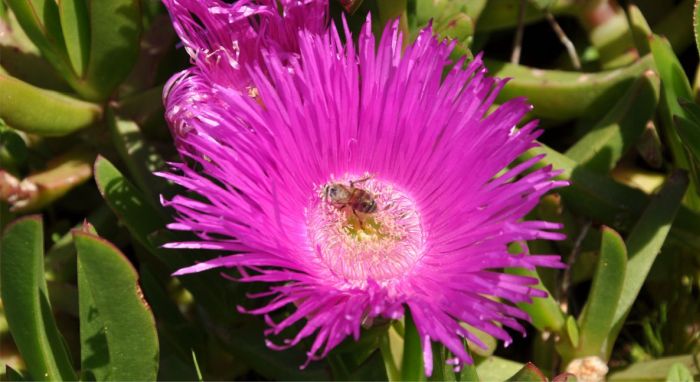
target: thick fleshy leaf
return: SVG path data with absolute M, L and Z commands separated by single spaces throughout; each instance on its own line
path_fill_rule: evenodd
M 634 82 L 624 95 L 596 126 L 595 126 L 573 146 L 566 151 L 566 155 L 586 167 L 602 173 L 607 173 L 614 168 L 618 161 L 630 148 L 634 146 L 645 129 L 646 123 L 654 114 L 658 102 L 659 92 L 659 78 L 654 72 L 648 71 Z
M 0 44 L 0 74 L 8 75 L 43 89 L 52 90 L 65 93 L 73 90 L 66 81 L 39 53 L 27 52 L 14 46 L 8 46 Z
M 693 100 L 693 95 L 689 81 L 669 42 L 665 39 L 654 35 L 650 40 L 651 51 L 662 83 L 660 108 L 660 116 L 663 124 L 665 137 L 676 166 L 687 170 L 691 168 L 689 158 L 682 141 L 674 127 L 673 116 L 690 117 L 681 105 L 679 99 Z M 700 194 L 696 194 L 696 187 L 700 189 L 700 184 L 691 184 L 685 201 L 690 208 L 700 212 Z
M 586 304 L 579 320 L 580 324 L 580 345 L 576 352 L 576 357 L 589 356 L 600 356 L 603 351 L 603 346 L 613 324 L 615 310 L 621 295 L 625 276 L 627 253 L 623 239 L 618 233 L 607 227 L 603 227 L 602 239 L 598 263 Z
M 162 178 L 155 176 L 153 172 L 161 170 L 165 163 L 163 159 L 154 147 L 147 142 L 139 127 L 135 122 L 119 119 L 110 108 L 107 112 L 107 121 L 113 141 L 122 160 L 126 165 L 132 178 L 142 191 L 151 197 L 149 200 L 153 201 L 157 201 L 160 195 L 164 194 L 168 187 L 168 183 Z
M 102 111 L 100 106 L 72 98 L 56 92 L 39 88 L 7 75 L 0 74 L 0 112 L 0 116 L 12 127 L 26 132 L 46 136 L 62 136 L 90 126 L 97 122 L 101 117 Z
M 100 381 L 113 380 L 155 380 L 158 368 L 158 340 L 156 331 L 155 320 L 138 284 L 138 275 L 128 259 L 112 244 L 90 233 L 83 231 L 73 231 L 77 255 L 78 278 L 80 313 L 81 362 L 83 378 Z
M 170 231 L 162 231 L 166 223 L 159 210 L 152 207 L 143 194 L 130 182 L 105 158 L 99 156 L 95 163 L 95 179 L 99 190 L 110 207 L 126 226 L 135 241 L 144 247 L 157 260 L 153 265 L 159 267 L 163 267 L 170 273 L 191 263 L 192 259 L 191 252 L 187 253 L 173 249 L 166 249 L 159 246 L 164 243 L 176 241 Z M 310 367 L 302 372 L 297 367 L 303 363 L 304 357 L 300 349 L 291 349 L 284 352 L 277 352 L 266 348 L 261 327 L 256 324 L 254 328 L 250 326 L 242 326 L 230 332 L 223 340 L 229 350 L 261 374 L 271 379 L 328 379 L 327 375 L 318 369 Z M 224 295 L 225 283 L 218 274 L 210 272 L 181 278 L 181 282 L 192 294 L 198 304 L 206 309 L 213 321 L 220 324 L 230 322 L 234 316 L 228 308 L 236 305 L 229 295 Z M 158 242 L 154 238 L 157 233 L 167 236 Z
M 576 319 L 572 316 L 568 316 L 566 320 L 566 332 L 571 343 L 575 348 L 579 346 L 580 340 L 580 331 Z
M 3 165 L 4 170 L 17 174 L 18 167 L 24 164 L 28 156 L 27 144 L 17 131 L 6 126 L 0 118 L 0 161 Z
M 42 54 L 61 75 L 65 79 L 75 88 L 79 87 L 76 75 L 71 66 L 69 58 L 66 51 L 57 3 L 53 0 L 6 0 L 7 4 L 10 8 L 16 17 L 23 30 L 33 43 L 40 50 Z
M 88 14 L 88 0 L 59 0 L 58 4 L 61 26 L 66 46 L 67 53 L 73 68 L 78 76 L 82 76 L 89 56 L 90 30 L 90 20 Z
M 551 331 L 558 332 L 565 326 L 565 319 L 559 305 L 549 293 L 547 297 L 533 299 L 533 303 L 519 303 L 518 307 L 522 310 L 528 313 L 532 321 L 533 326 L 542 331 Z M 546 290 L 536 271 L 519 268 L 508 268 L 507 273 L 534 278 L 538 279 L 538 284 L 532 287 L 541 290 Z
M 641 56 L 650 53 L 649 38 L 652 34 L 652 31 L 640 9 L 635 4 L 630 4 L 628 7 L 627 13 L 629 17 L 630 27 L 637 51 Z
M 666 379 L 666 382 L 694 382 L 694 378 L 690 371 L 686 366 L 681 363 L 676 363 L 671 366 Z
M 401 365 L 401 380 L 408 381 L 426 381 L 426 373 L 424 370 L 423 347 L 421 339 L 417 330 L 410 311 L 407 308 L 405 315 L 404 343 L 403 354 Z M 429 343 L 424 346 L 431 346 Z
M 546 377 L 532 362 L 528 362 L 523 368 L 506 380 L 508 382 L 547 382 L 548 379 Z
M 530 317 L 532 325 L 540 331 L 545 331 L 560 332 L 565 324 L 565 317 L 558 304 L 549 292 L 546 297 L 532 299 L 532 303 L 517 303 L 518 307 L 527 313 Z M 539 290 L 548 291 L 542 282 L 536 270 L 531 270 L 523 268 L 506 268 L 507 273 L 533 278 L 539 282 L 532 287 Z M 523 243 L 512 243 L 509 249 L 510 252 L 515 254 L 520 253 L 529 253 L 529 248 Z
M 638 77 L 653 65 L 651 56 L 646 56 L 635 63 L 624 68 L 596 73 L 586 73 L 552 70 L 545 70 L 489 60 L 485 60 L 486 65 L 494 76 L 512 78 L 499 94 L 497 100 L 502 101 L 520 96 L 527 96 L 529 102 L 534 104 L 533 115 L 556 120 L 565 120 L 588 115 L 605 115 L 609 109 L 610 105 L 622 96 L 629 85 Z
M 403 344 L 403 340 L 392 324 L 379 339 L 379 347 L 383 360 L 384 366 L 389 382 L 393 382 L 400 381 L 400 374 L 399 365 L 401 361 L 403 349 L 399 347 Z
M 615 310 L 613 321 L 613 329 L 608 333 L 606 359 L 610 355 L 614 342 L 642 287 L 652 266 L 664 243 L 673 223 L 680 206 L 682 198 L 688 186 L 688 179 L 685 173 L 678 171 L 672 172 L 663 188 L 647 207 L 628 236 L 626 243 L 629 256 L 621 295 Z
M 16 221 L 5 229 L 0 246 L 0 275 L 2 299 L 6 316 L 12 336 L 27 366 L 28 372 L 32 380 L 47 380 L 52 381 L 77 379 L 71 365 L 70 357 L 54 320 L 48 298 L 47 285 L 44 277 L 43 236 L 41 216 L 29 216 Z
M 487 1 L 478 23 L 477 23 L 478 32 L 488 32 L 492 31 L 512 28 L 517 26 L 520 0 L 500 0 L 496 1 Z M 525 1 L 525 7 L 524 22 L 527 24 L 545 19 L 545 15 L 537 5 L 538 3 L 542 4 L 548 2 L 548 0 L 537 0 L 535 1 Z M 575 15 L 576 8 L 572 7 L 570 2 L 566 1 L 553 1 L 550 10 L 554 15 Z
M 559 190 L 567 206 L 574 212 L 598 222 L 609 226 L 620 232 L 629 232 L 640 217 L 643 211 L 650 203 L 649 197 L 642 191 L 625 186 L 608 178 L 581 167 L 574 161 L 562 154 L 540 143 L 538 148 L 533 148 L 520 157 L 519 161 L 525 160 L 541 154 L 546 154 L 546 162 L 563 171 L 560 177 L 572 181 L 570 186 Z M 669 243 L 696 251 L 700 250 L 700 227 L 697 223 L 700 219 L 699 215 L 682 206 L 669 234 Z M 535 165 L 535 169 L 544 165 L 544 161 Z
M 556 0 L 530 0 L 530 2 L 536 6 L 539 10 L 546 10 L 553 6 L 556 2 Z
M 700 364 L 700 359 L 698 355 L 689 354 L 680 356 L 666 357 L 648 361 L 637 362 L 624 369 L 610 374 L 607 379 L 609 381 L 627 381 L 631 382 L 650 381 L 661 381 L 666 380 L 670 372 L 674 365 L 680 364 L 689 370 L 691 374 L 696 376 L 700 375 L 700 369 L 696 366 Z
M 24 179 L 23 183 L 31 187 L 32 191 L 27 193 L 26 197 L 20 199 L 14 203 L 12 210 L 20 212 L 35 211 L 48 205 L 62 197 L 75 188 L 90 179 L 92 175 L 92 169 L 91 164 L 94 160 L 95 154 L 90 148 L 79 147 L 55 157 L 47 164 L 47 168 L 37 172 Z
M 476 369 L 479 376 L 483 381 L 504 381 L 520 371 L 525 365 L 499 357 L 493 356 L 479 363 Z
M 90 93 L 83 95 L 90 99 L 103 100 L 107 98 L 118 84 L 128 75 L 135 63 L 138 55 L 141 32 L 141 0 L 88 0 L 90 23 L 90 36 L 89 59 L 84 79 L 90 88 Z
M 692 121 L 683 117 L 675 116 L 674 119 L 674 126 L 682 141 L 683 146 L 686 150 L 689 164 L 689 170 L 692 182 L 695 186 L 695 191 L 700 193 L 700 123 L 694 120 Z
M 163 231 L 167 223 L 163 215 L 163 210 L 155 207 L 129 180 L 125 178 L 113 164 L 103 157 L 98 157 L 95 162 L 94 169 L 95 180 L 99 190 L 106 202 L 128 229 L 133 239 L 145 248 L 150 255 L 148 259 L 156 269 L 163 268 L 169 273 L 190 264 L 191 260 L 186 254 L 176 250 L 160 248 L 159 244 L 176 241 L 169 231 Z M 231 316 L 220 308 L 224 303 L 223 296 L 218 295 L 222 287 L 215 287 L 221 280 L 213 274 L 205 274 L 194 277 L 187 277 L 183 279 L 184 285 L 194 294 L 198 304 L 207 307 L 211 310 L 210 314 L 220 315 L 217 318 L 224 319 Z M 153 235 L 162 231 L 167 236 L 162 243 L 154 243 Z

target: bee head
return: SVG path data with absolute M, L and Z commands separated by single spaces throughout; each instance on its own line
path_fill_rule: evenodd
M 323 198 L 331 202 L 340 203 L 345 202 L 349 195 L 348 190 L 341 185 L 336 183 L 331 183 L 333 184 L 328 184 L 324 186 L 323 193 Z

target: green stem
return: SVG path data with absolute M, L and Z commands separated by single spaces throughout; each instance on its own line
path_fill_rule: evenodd
M 420 339 L 416 326 L 409 309 L 406 309 L 405 320 L 404 349 L 401 370 L 401 380 L 406 381 L 425 381 L 425 376 L 422 345 Z
M 379 346 L 383 360 L 389 382 L 401 381 L 401 375 L 395 362 L 394 359 L 391 347 L 390 338 L 390 334 L 391 326 L 385 332 L 379 339 Z

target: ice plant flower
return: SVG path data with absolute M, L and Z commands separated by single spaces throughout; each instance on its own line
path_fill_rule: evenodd
M 427 375 L 432 371 L 431 340 L 444 344 L 454 356 L 450 364 L 472 363 L 461 338 L 483 345 L 466 327 L 477 328 L 507 343 L 512 339 L 504 327 L 525 331 L 520 322 L 529 316 L 511 304 L 547 295 L 534 287 L 534 279 L 500 272 L 503 267 L 562 267 L 558 255 L 508 254 L 508 243 L 538 239 L 562 240 L 558 223 L 522 220 L 544 194 L 567 183 L 553 179 L 558 173 L 549 166 L 532 169 L 541 156 L 507 168 L 519 155 L 536 144 L 536 121 L 516 127 L 531 107 L 524 98 L 514 98 L 487 114 L 505 80 L 489 78 L 479 56 L 467 65 L 462 61 L 450 68 L 449 55 L 454 45 L 437 40 L 428 27 L 403 51 L 397 24 L 388 27 L 377 45 L 368 20 L 355 44 L 349 38 L 344 44 L 334 26 L 322 34 L 299 32 L 299 58 L 291 63 L 272 52 L 264 52 L 259 62 L 246 68 L 260 99 L 253 98 L 213 79 L 208 85 L 219 101 L 199 104 L 188 123 L 204 133 L 186 136 L 188 164 L 173 164 L 172 172 L 161 174 L 198 197 L 182 194 L 163 202 L 178 212 L 171 229 L 195 232 L 199 240 L 168 244 L 174 248 L 214 249 L 231 253 L 176 271 L 178 276 L 220 267 L 236 267 L 241 281 L 270 283 L 268 291 L 253 297 L 267 298 L 265 306 L 243 312 L 264 315 L 271 334 L 277 335 L 295 323 L 303 323 L 299 332 L 279 345 L 268 340 L 268 346 L 278 349 L 294 346 L 307 337 L 314 337 L 308 350 L 309 360 L 322 358 L 348 336 L 358 339 L 362 325 L 377 318 L 400 319 L 409 308 L 422 342 Z M 190 77 L 175 81 L 168 96 L 191 90 Z M 167 105 L 187 110 L 192 104 L 179 102 L 166 98 Z M 273 313 L 286 308 L 293 312 L 276 322 Z
M 297 40 L 298 32 L 304 30 L 315 33 L 323 33 L 328 27 L 328 0 L 240 0 L 232 4 L 219 0 L 162 0 L 172 19 L 174 28 L 181 40 L 194 66 L 175 75 L 165 87 L 168 92 L 173 82 L 187 83 L 191 89 L 180 88 L 168 99 L 166 118 L 170 121 L 176 142 L 195 128 L 188 122 L 196 113 L 199 103 L 216 102 L 216 94 L 212 94 L 213 83 L 244 92 L 254 97 L 257 91 L 252 83 L 246 68 L 255 65 L 262 57 L 262 51 L 274 52 L 288 63 L 298 55 L 299 45 Z

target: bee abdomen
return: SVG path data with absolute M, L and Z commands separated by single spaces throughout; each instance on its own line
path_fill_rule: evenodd
M 361 203 L 359 211 L 365 213 L 372 213 L 376 211 L 377 209 L 377 205 L 375 201 L 373 200 L 366 200 Z

